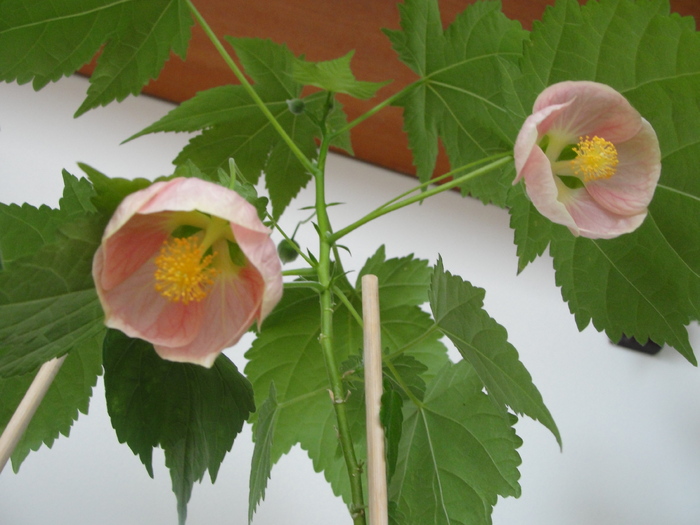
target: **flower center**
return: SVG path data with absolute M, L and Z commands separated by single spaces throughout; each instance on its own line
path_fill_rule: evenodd
M 213 282 L 213 278 L 218 271 L 210 266 L 215 253 L 204 256 L 203 249 L 196 236 L 185 238 L 172 238 L 164 242 L 159 254 L 154 261 L 157 269 L 154 275 L 155 279 L 155 289 L 165 298 L 174 302 L 181 302 L 185 305 L 193 301 L 198 302 L 206 297 Z
M 607 179 L 614 175 L 618 164 L 617 151 L 614 145 L 610 142 L 597 136 L 591 139 L 587 136 L 580 138 L 578 145 L 572 149 L 578 155 L 571 162 L 572 167 L 575 174 L 582 177 L 584 182 L 588 182 L 596 180 Z

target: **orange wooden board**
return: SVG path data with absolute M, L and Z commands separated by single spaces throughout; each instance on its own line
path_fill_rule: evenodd
M 414 74 L 398 60 L 381 28 L 399 29 L 398 2 L 393 0 L 263 0 L 252 2 L 229 0 L 195 0 L 195 4 L 219 36 L 258 37 L 285 44 L 297 55 L 304 54 L 309 61 L 333 60 L 354 49 L 353 70 L 358 79 L 377 82 L 393 79 L 392 83 L 381 89 L 376 97 L 368 101 L 360 101 L 345 97 L 340 97 L 351 120 L 416 79 Z M 227 83 L 236 83 L 235 79 L 202 31 L 195 26 L 186 62 L 174 57 L 170 59 L 158 80 L 149 84 L 143 92 L 172 101 L 180 102 L 193 96 L 196 92 Z M 401 108 L 390 107 L 356 127 L 352 132 L 352 144 L 357 158 L 403 173 L 414 173 L 412 159 L 402 127 Z M 503 12 L 511 18 L 519 20 L 529 30 L 533 20 L 540 18 L 547 5 L 553 4 L 555 0 L 502 0 Z M 445 25 L 475 0 L 441 0 L 440 5 Z M 700 19 L 700 0 L 671 0 L 672 11 Z M 448 171 L 447 160 L 443 156 L 439 159 L 438 172 Z M 82 71 L 89 74 L 93 66 L 87 66 Z

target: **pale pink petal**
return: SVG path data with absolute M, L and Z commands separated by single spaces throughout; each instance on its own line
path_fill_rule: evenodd
M 150 214 L 166 211 L 188 211 L 195 210 L 224 219 L 234 224 L 240 225 L 252 230 L 270 234 L 269 229 L 258 219 L 256 208 L 234 191 L 228 190 L 216 184 L 194 178 L 177 178 L 164 183 L 159 192 L 150 199 L 139 209 L 139 213 Z
M 558 83 L 548 87 L 538 96 L 533 109 L 534 114 L 549 106 L 576 101 L 544 122 L 540 128 L 546 134 L 549 130 L 569 136 L 573 139 L 583 136 L 598 136 L 614 143 L 625 141 L 637 134 L 641 126 L 639 114 L 620 93 L 606 85 L 594 82 L 582 81 L 571 81 Z
M 192 341 L 204 324 L 202 303 L 191 302 L 186 305 L 168 300 L 155 290 L 154 281 L 155 266 L 151 261 L 143 265 L 119 285 L 105 291 L 99 284 L 97 288 L 106 316 L 106 325 L 120 330 L 131 337 L 143 339 L 156 344 L 184 345 Z
M 598 204 L 584 189 L 578 189 L 575 198 L 568 199 L 565 203 L 567 209 L 577 226 L 579 235 L 593 239 L 604 239 L 613 238 L 636 230 L 642 223 L 646 216 L 646 211 L 635 215 L 621 215 L 611 212 Z
M 101 285 L 106 291 L 118 285 L 131 274 L 153 257 L 159 250 L 169 233 L 164 227 L 164 218 L 162 214 L 158 216 L 151 216 L 135 215 L 121 228 L 105 239 L 102 247 L 106 264 L 102 270 L 100 276 Z
M 517 183 L 522 177 L 522 168 L 528 159 L 534 148 L 538 148 L 537 143 L 546 132 L 548 126 L 541 124 L 559 114 L 563 109 L 571 103 L 570 101 L 562 104 L 548 106 L 535 113 L 527 118 L 518 134 L 514 148 L 514 159 L 517 176 L 513 183 Z
M 539 147 L 535 147 L 521 171 L 521 175 L 524 179 L 528 196 L 538 211 L 553 222 L 567 226 L 575 233 L 577 226 L 566 207 L 559 200 L 560 191 L 567 189 L 559 187 L 558 180 L 553 174 L 550 161 Z
M 210 368 L 222 350 L 235 344 L 249 328 L 258 315 L 262 301 L 261 292 L 262 284 L 260 275 L 253 268 L 244 268 L 236 275 L 219 279 L 204 302 L 203 317 L 206 321 L 206 327 L 198 332 L 195 338 L 185 345 L 176 345 L 158 344 L 153 346 L 161 357 L 171 361 L 196 363 Z
M 259 273 L 264 285 L 264 290 L 260 310 L 257 318 L 258 324 L 269 314 L 282 297 L 283 289 L 283 283 L 281 273 L 281 263 L 274 243 L 270 242 L 268 234 L 242 227 L 232 223 L 232 227 L 236 240 L 249 262 Z
M 599 204 L 611 212 L 623 215 L 634 215 L 644 212 L 652 199 L 660 174 L 661 168 L 659 147 L 655 132 L 649 123 L 642 119 L 643 125 L 640 133 L 628 141 L 616 145 L 619 163 L 615 175 L 608 179 L 590 182 L 586 186 L 587 191 Z

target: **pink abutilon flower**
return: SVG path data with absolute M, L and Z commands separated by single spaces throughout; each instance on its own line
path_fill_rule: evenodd
M 656 134 L 651 126 L 620 93 L 603 84 L 585 81 L 571 81 L 555 84 L 545 89 L 536 99 L 532 114 L 525 121 L 517 137 L 514 154 L 517 175 L 514 184 L 524 178 L 527 194 L 538 211 L 553 222 L 567 226 L 573 234 L 591 238 L 611 238 L 636 230 L 644 221 L 660 175 L 660 151 Z
M 102 242 L 93 259 L 93 275 L 98 295 L 105 313 L 107 326 L 118 329 L 130 336 L 151 342 L 160 356 L 168 360 L 195 363 L 210 367 L 222 350 L 236 343 L 255 321 L 259 323 L 267 316 L 281 298 L 282 290 L 281 264 L 269 231 L 258 218 L 255 208 L 236 193 L 220 186 L 194 178 L 179 178 L 164 182 L 159 182 L 126 197 L 114 213 L 104 232 Z

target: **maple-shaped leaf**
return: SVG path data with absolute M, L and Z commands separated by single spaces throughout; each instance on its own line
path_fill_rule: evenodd
M 569 232 L 543 218 L 529 201 L 520 186 L 513 187 L 508 198 L 521 270 L 549 246 L 554 260 L 556 280 L 581 330 L 591 322 L 615 341 L 623 334 L 644 342 L 649 339 L 673 346 L 692 363 L 696 363 L 685 326 L 700 317 L 700 178 L 697 173 L 700 162 L 700 103 L 696 94 L 700 91 L 700 39 L 693 20 L 670 13 L 667 1 L 634 2 L 630 0 L 613 0 L 581 6 L 574 0 L 561 0 L 546 11 L 541 22 L 534 24 L 530 42 L 525 51 L 522 71 L 509 82 L 521 87 L 512 100 L 512 113 L 529 112 L 538 93 L 547 86 L 565 80 L 591 80 L 609 85 L 622 93 L 656 130 L 662 154 L 662 174 L 645 222 L 637 231 L 611 240 L 593 240 L 573 237 Z
M 255 184 L 264 171 L 274 216 L 279 217 L 287 205 L 308 182 L 311 176 L 242 86 L 226 85 L 201 92 L 131 138 L 153 132 L 202 132 L 191 140 L 174 161 L 178 166 L 192 161 L 209 179 L 218 180 L 218 169 L 228 171 L 229 159 L 233 159 L 247 182 Z M 294 80 L 292 73 L 297 60 L 287 47 L 268 40 L 230 37 L 226 38 L 234 48 L 246 72 L 254 80 L 254 88 L 270 112 L 304 155 L 311 160 L 317 157 L 316 137 L 321 135 L 316 122 L 322 117 L 326 99 L 325 93 L 316 93 L 300 99 L 303 85 Z M 329 128 L 339 129 L 347 122 L 339 102 L 335 102 L 328 119 Z M 333 144 L 349 150 L 349 141 L 344 134 Z
M 519 61 L 527 34 L 518 22 L 507 19 L 501 11 L 499 2 L 478 2 L 470 6 L 443 32 L 437 0 L 408 0 L 399 6 L 402 31 L 385 31 L 402 60 L 422 78 L 417 86 L 397 103 L 404 109 L 404 128 L 407 133 L 420 181 L 427 181 L 433 173 L 438 151 L 438 137 L 443 142 L 453 169 L 496 153 L 512 150 L 517 130 L 507 109 L 503 92 L 504 71 Z M 482 200 L 504 206 L 511 177 L 511 169 L 505 168 L 499 173 L 491 175 L 485 180 L 476 180 L 462 186 L 463 193 L 469 193 Z
M 461 525 L 486 525 L 491 523 L 491 513 L 498 496 L 520 496 L 518 465 L 522 462 L 516 449 L 522 444 L 512 427 L 517 418 L 499 408 L 483 391 L 483 384 L 471 366 L 465 360 L 456 364 L 448 363 L 428 386 L 423 403 L 406 407 L 399 454 L 399 461 L 389 489 L 389 499 L 395 506 L 392 511 L 392 523 L 400 524 Z
M 78 0 L 54 2 L 28 2 L 21 0 L 3 0 L 0 5 L 0 80 L 24 83 L 32 81 L 34 88 L 38 90 L 50 82 L 71 74 L 88 62 L 101 49 L 97 65 L 91 77 L 87 97 L 76 114 L 81 114 L 90 109 L 116 100 L 120 101 L 130 94 L 137 94 L 149 80 L 156 78 L 172 51 L 184 58 L 190 36 L 191 18 L 185 0 L 123 0 L 118 2 L 101 0 Z
M 472 366 L 495 401 L 509 407 L 518 414 L 524 414 L 538 421 L 551 431 L 561 446 L 561 438 L 556 425 L 529 373 L 519 358 L 517 350 L 508 342 L 506 330 L 487 314 L 483 307 L 485 291 L 444 270 L 441 258 L 434 269 L 430 293 L 430 304 L 437 326 L 455 345 L 459 352 Z
M 280 303 L 264 323 L 260 334 L 247 354 L 246 374 L 253 384 L 259 406 L 263 404 L 271 382 L 275 385 L 277 404 L 273 434 L 266 434 L 272 443 L 270 455 L 273 465 L 297 443 L 308 452 L 316 471 L 322 471 L 335 493 L 342 496 L 347 502 L 351 501 L 347 470 L 343 457 L 339 452 L 334 409 L 328 394 L 328 379 L 319 342 L 320 322 L 319 299 L 315 290 L 287 289 Z M 397 359 L 403 355 L 420 362 L 422 381 L 430 381 L 447 360 L 446 352 L 429 316 L 415 304 L 414 294 L 408 294 L 404 305 L 395 297 L 385 307 L 381 302 L 382 342 L 383 351 Z M 333 331 L 335 358 L 338 363 L 359 359 L 362 353 L 363 339 L 362 329 L 346 307 L 339 303 L 334 313 Z M 402 267 L 402 271 L 389 271 L 379 283 L 379 294 L 396 289 L 411 289 L 421 279 L 426 299 L 430 273 L 425 271 L 426 262 L 410 258 L 385 261 L 389 269 Z M 350 395 L 347 405 L 348 417 L 357 456 L 362 459 L 365 453 L 364 408 L 359 395 Z M 346 282 L 338 283 L 356 310 L 362 309 L 358 286 L 353 288 Z M 384 256 L 381 250 L 367 264 L 376 269 Z M 347 381 L 354 381 L 352 370 L 348 370 Z

